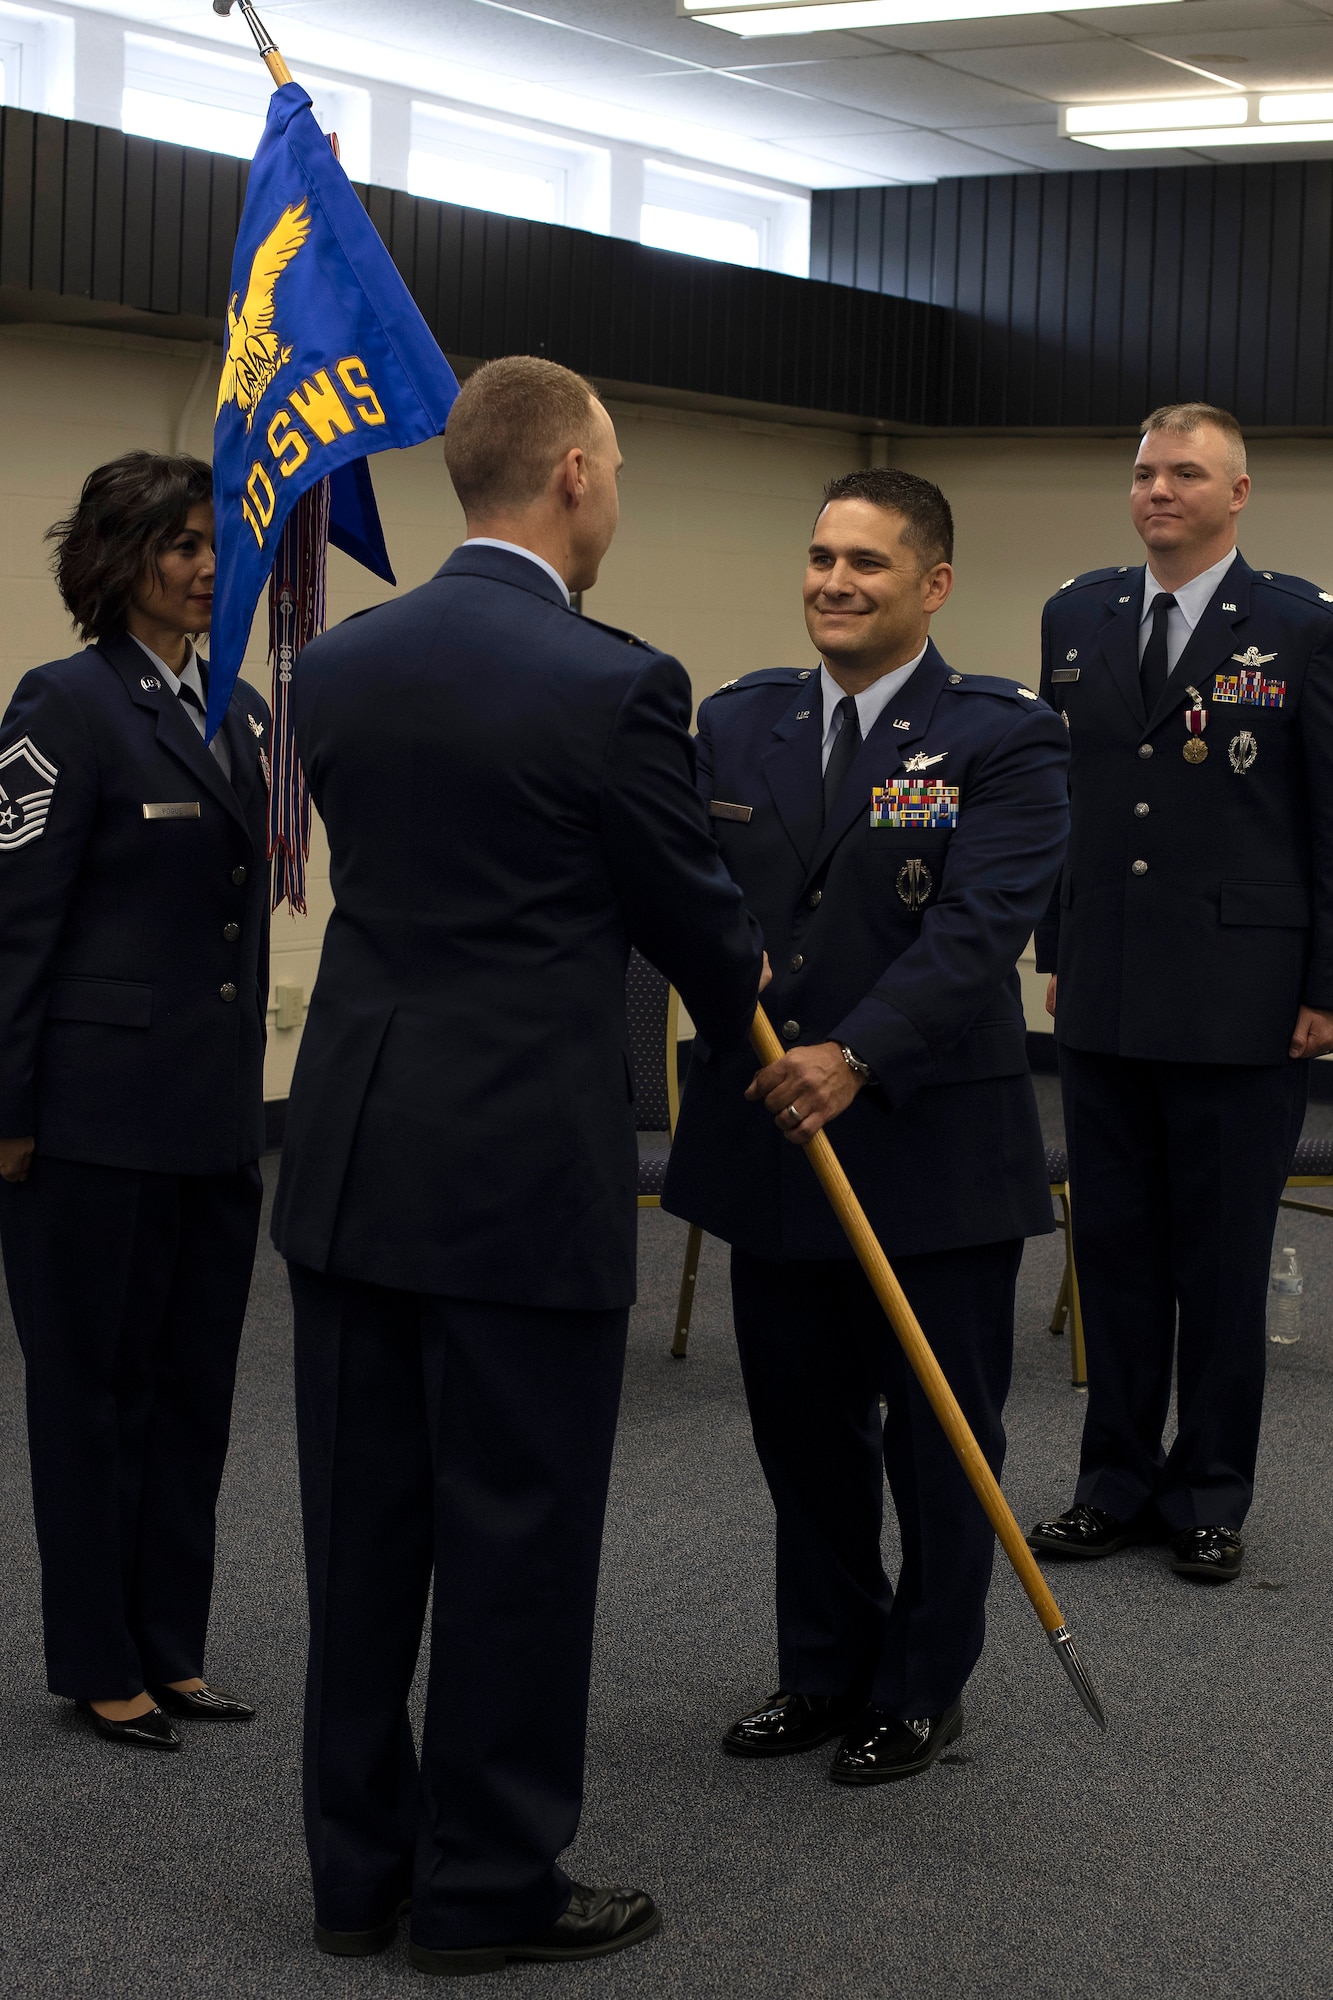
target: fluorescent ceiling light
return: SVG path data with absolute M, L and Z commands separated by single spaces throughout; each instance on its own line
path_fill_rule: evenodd
M 677 0 L 679 14 L 743 37 L 767 37 L 1026 15 L 1034 12 L 1034 0 L 774 0 L 774 5 L 719 7 L 716 0 Z M 1106 0 L 1067 0 L 1059 12 L 1083 11 L 1106 5 Z M 1121 5 L 1154 5 L 1154 0 L 1118 0 Z
M 1065 115 L 1066 136 L 1081 137 L 1102 133 L 1129 133 L 1147 130 L 1158 131 L 1170 127 L 1243 125 L 1247 118 L 1247 105 L 1244 96 L 1229 97 L 1201 96 L 1193 99 L 1155 101 L 1139 103 L 1069 107 Z
M 1197 97 L 1062 107 L 1059 128 L 1063 137 L 1106 151 L 1157 150 L 1291 144 L 1322 144 L 1333 140 L 1333 91 L 1262 94 L 1238 92 L 1228 97 L 1201 94 Z
M 1333 92 L 1298 92 L 1261 96 L 1258 105 L 1259 122 L 1297 122 L 1333 119 Z
M 1249 126 L 1241 127 L 1188 128 L 1136 134 L 1089 135 L 1082 142 L 1105 150 L 1122 151 L 1130 150 L 1215 147 L 1254 144 L 1312 143 L 1333 141 L 1333 123 L 1284 126 L 1276 130 Z

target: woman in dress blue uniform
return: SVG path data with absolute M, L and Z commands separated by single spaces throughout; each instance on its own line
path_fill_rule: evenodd
M 195 458 L 134 452 L 90 474 L 74 512 L 53 530 L 58 585 L 86 649 L 26 674 L 0 724 L 0 1248 L 25 1366 L 34 1509 L 40 1553 L 48 1687 L 77 1703 L 101 1736 L 147 1748 L 180 1749 L 173 1715 L 248 1720 L 255 1710 L 202 1678 L 212 1580 L 215 1506 L 227 1447 L 234 1375 L 259 1220 L 268 910 L 266 705 L 243 681 L 211 746 L 203 738 L 207 670 L 192 641 L 209 626 L 214 570 L 211 470 Z

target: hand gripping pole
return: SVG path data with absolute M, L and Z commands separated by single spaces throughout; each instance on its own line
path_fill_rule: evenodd
M 894 1273 L 835 1154 L 826 1132 L 820 1129 L 803 1148 L 917 1378 L 1083 1706 L 1104 1732 L 1107 1726 L 1104 1711 L 1055 1600 Z M 762 1006 L 757 1005 L 751 1030 L 751 1043 L 764 1066 L 782 1059 L 784 1050 Z

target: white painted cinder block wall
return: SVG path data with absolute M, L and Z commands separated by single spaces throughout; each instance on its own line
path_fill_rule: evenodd
M 802 554 L 823 482 L 867 459 L 867 441 L 851 433 L 612 402 L 624 454 L 621 531 L 585 607 L 590 615 L 641 633 L 684 659 L 700 697 L 738 673 L 809 659 L 798 597 Z M 0 706 L 28 667 L 74 650 L 75 643 L 51 582 L 42 531 L 69 507 L 90 467 L 134 446 L 210 451 L 214 353 L 204 394 L 195 394 L 204 352 L 200 344 L 61 328 L 0 326 L 0 356 L 6 384 L 0 419 Z M 1041 604 L 1065 577 L 1082 569 L 1136 559 L 1138 548 L 1124 510 L 1132 443 L 1123 439 L 916 438 L 890 441 L 891 459 L 940 482 L 952 502 L 958 530 L 956 591 L 934 629 L 944 654 L 965 671 L 1000 673 L 1036 684 Z M 1250 453 L 1256 485 L 1241 544 L 1252 561 L 1326 581 L 1333 573 L 1333 439 L 1259 440 Z M 374 473 L 388 544 L 403 590 L 427 579 L 460 538 L 463 524 L 436 443 L 375 458 Z M 330 903 L 326 851 L 317 828 L 311 857 L 309 915 L 275 917 L 273 980 L 312 990 Z M 335 551 L 330 561 L 330 618 L 335 621 L 389 593 Z M 272 1026 L 266 1085 L 270 1098 L 285 1096 L 301 1033 Z M 1022 970 L 1030 1026 L 1048 1028 L 1030 955 Z M 257 618 L 245 671 L 267 689 L 263 617 Z

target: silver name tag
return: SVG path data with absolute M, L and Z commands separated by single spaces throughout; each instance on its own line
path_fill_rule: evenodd
M 747 805 L 711 800 L 709 806 L 709 813 L 711 817 L 741 822 L 749 822 L 752 816 L 753 808 Z
M 1053 683 L 1072 683 L 1079 681 L 1081 669 L 1075 668 L 1057 668 L 1052 671 L 1051 679 Z
M 181 802 L 143 803 L 142 812 L 145 821 L 200 819 L 200 805 L 198 801 L 179 801 Z

